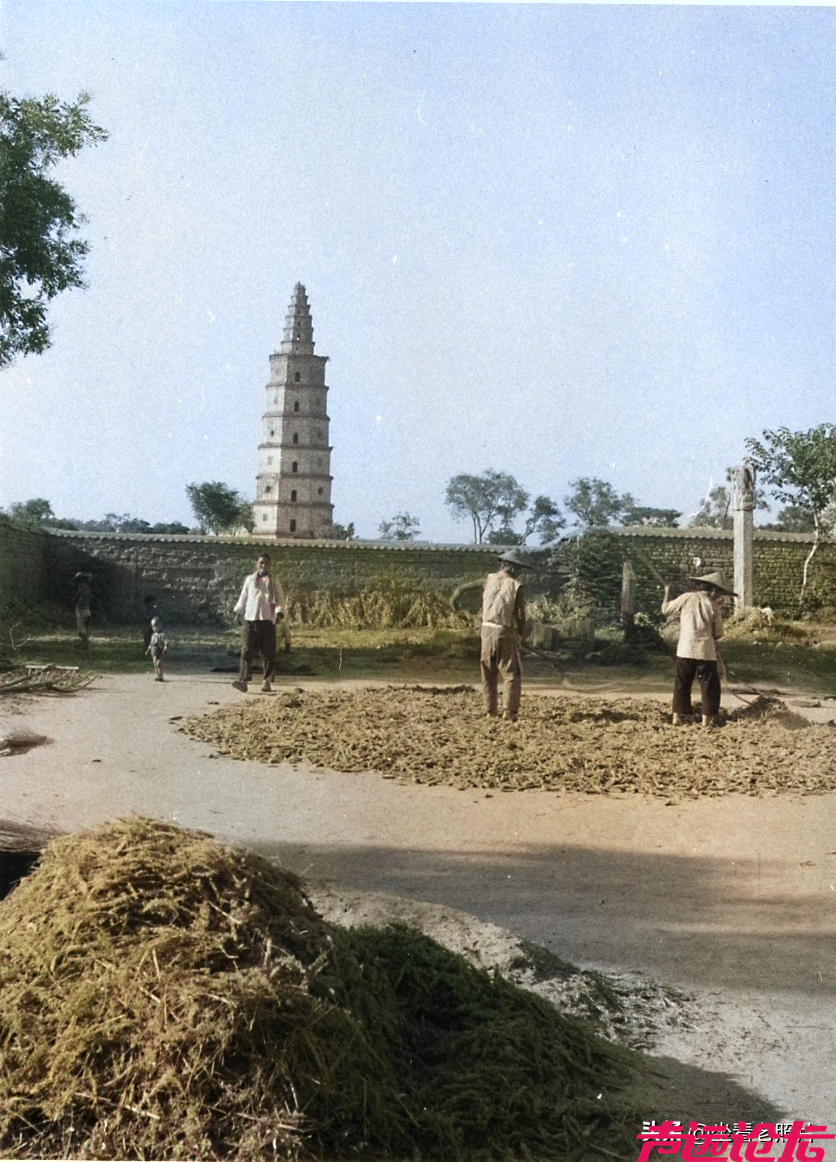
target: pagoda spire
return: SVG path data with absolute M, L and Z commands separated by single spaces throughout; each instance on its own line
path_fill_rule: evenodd
M 313 330 L 310 310 L 304 285 L 298 282 L 295 287 L 285 320 L 285 325 L 280 349 L 282 353 L 293 354 L 314 354 Z
M 307 538 L 328 536 L 332 521 L 329 427 L 325 373 L 328 358 L 314 353 L 311 314 L 304 285 L 296 283 L 289 307 L 280 351 L 270 354 L 270 378 L 266 386 L 266 408 L 263 414 L 256 496 L 253 506 L 254 534 L 285 538 Z

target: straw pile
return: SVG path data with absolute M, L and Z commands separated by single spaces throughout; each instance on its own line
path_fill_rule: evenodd
M 756 794 L 786 790 L 808 793 L 830 791 L 836 786 L 836 751 L 832 726 L 811 726 L 776 700 L 761 699 L 751 707 L 724 716 L 720 728 L 709 732 L 697 726 L 671 727 L 669 712 L 658 703 L 625 699 L 525 696 L 519 722 L 512 724 L 485 717 L 477 692 L 468 687 L 387 687 L 355 691 L 307 692 L 300 689 L 277 698 L 256 698 L 183 723 L 181 730 L 214 746 L 217 754 L 270 763 L 307 762 L 318 767 L 346 772 L 376 771 L 398 781 L 506 791 L 539 788 L 551 791 L 606 792 L 640 792 L 669 798 L 736 793 Z
M 295 877 L 248 853 L 224 848 L 205 835 L 132 819 L 52 842 L 38 867 L 0 906 L 0 1151 L 3 1157 L 251 1159 L 375 1158 L 454 1159 L 541 1158 L 579 1160 L 603 1154 L 629 1158 L 642 1111 L 625 1108 L 617 1091 L 642 1060 L 596 1039 L 543 1001 L 477 969 L 415 931 L 401 927 L 344 931 L 328 926 L 310 905 Z

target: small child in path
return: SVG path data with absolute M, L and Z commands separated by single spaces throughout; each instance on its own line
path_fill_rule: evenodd
M 163 623 L 161 617 L 154 617 L 151 622 L 152 634 L 146 652 L 150 654 L 153 661 L 156 681 L 163 681 L 162 660 L 167 648 L 167 641 L 163 633 Z

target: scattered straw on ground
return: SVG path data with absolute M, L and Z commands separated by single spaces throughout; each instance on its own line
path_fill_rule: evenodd
M 41 864 L 0 906 L 0 1153 L 5 1157 L 220 1159 L 546 1159 L 583 1162 L 595 1156 L 632 1157 L 643 1112 L 618 1095 L 628 1080 L 647 1075 L 645 1060 L 597 1039 L 579 1023 L 563 1018 L 547 1002 L 469 964 L 411 928 L 333 929 L 316 913 L 295 878 L 253 855 L 222 847 L 205 835 L 139 819 L 56 840 L 47 848 Z
M 50 665 L 27 666 L 23 671 L 16 670 L 0 676 L 0 694 L 15 694 L 31 692 L 47 694 L 72 694 L 90 685 L 99 675 L 94 672 L 81 670 L 77 667 Z
M 277 698 L 257 698 L 184 722 L 181 730 L 213 745 L 218 754 L 276 764 L 306 762 L 322 768 L 351 772 L 377 771 L 398 781 L 506 791 L 539 788 L 553 791 L 638 792 L 673 798 L 742 792 L 756 795 L 779 791 L 822 792 L 836 788 L 836 735 L 830 726 L 810 726 L 776 700 L 760 699 L 751 706 L 724 716 L 718 729 L 708 731 L 697 725 L 671 726 L 670 715 L 660 704 L 626 699 L 526 696 L 517 724 L 484 716 L 477 692 L 469 687 L 433 688 L 391 686 L 357 691 L 305 692 L 300 689 Z

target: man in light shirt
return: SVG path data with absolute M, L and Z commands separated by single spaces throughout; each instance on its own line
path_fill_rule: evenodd
M 262 554 L 258 559 L 256 571 L 245 579 L 240 597 L 234 608 L 235 615 L 243 615 L 243 638 L 238 678 L 232 686 L 246 693 L 252 674 L 252 662 L 255 654 L 260 652 L 263 662 L 263 673 L 262 692 L 270 692 L 276 657 L 276 621 L 283 619 L 283 595 L 280 587 L 271 574 L 271 560 L 267 554 Z
M 698 585 L 698 590 L 684 593 L 673 600 L 669 599 L 670 586 L 665 586 L 662 610 L 663 615 L 680 614 L 680 629 L 676 660 L 676 677 L 674 686 L 672 707 L 674 725 L 681 723 L 684 717 L 692 715 L 691 694 L 694 678 L 699 678 L 702 703 L 702 725 L 708 727 L 716 725 L 719 712 L 721 691 L 716 643 L 723 635 L 723 622 L 720 604 L 722 597 L 734 595 L 722 573 L 714 572 L 704 576 L 687 578 Z
M 487 715 L 496 716 L 498 712 L 498 684 L 500 673 L 503 679 L 504 697 L 503 719 L 516 722 L 520 702 L 522 670 L 519 647 L 525 625 L 525 606 L 521 581 L 517 579 L 520 570 L 532 568 L 521 559 L 518 550 L 512 550 L 499 556 L 500 566 L 498 571 L 488 575 L 484 584 L 481 614 L 481 668 L 483 701 Z

